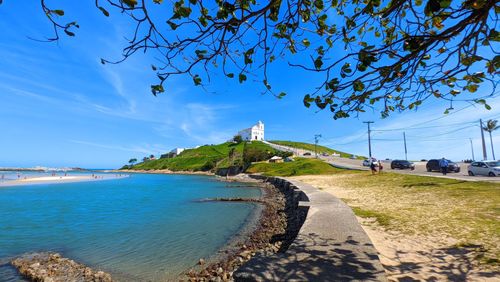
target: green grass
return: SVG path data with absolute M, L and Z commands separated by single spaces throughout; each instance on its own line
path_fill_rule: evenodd
M 252 164 L 247 170 L 248 173 L 261 173 L 267 176 L 292 176 L 309 175 L 328 174 L 332 174 L 337 173 L 345 171 L 344 170 L 332 167 L 332 166 L 318 159 L 296 158 L 294 162 L 272 163 L 264 163 L 266 162 Z
M 184 151 L 175 158 L 161 159 L 143 162 L 136 165 L 131 169 L 142 170 L 156 170 L 167 169 L 173 171 L 213 171 L 219 168 L 224 168 L 233 165 L 243 165 L 246 154 L 254 154 L 262 159 L 266 159 L 280 153 L 268 145 L 258 141 L 252 142 L 242 142 L 237 144 L 230 142 L 214 145 L 207 145 L 192 149 L 188 149 Z M 234 149 L 234 153 L 231 159 L 229 157 L 229 152 Z
M 312 151 L 314 152 L 315 149 L 315 145 L 313 144 L 301 142 L 287 141 L 283 141 L 278 140 L 269 142 L 285 146 Z M 330 154 L 330 155 L 334 153 L 339 154 L 340 154 L 341 157 L 345 158 L 349 158 L 352 154 L 332 149 L 328 147 L 317 145 L 316 149 L 319 154 L 324 152 Z M 359 159 L 365 159 L 364 157 L 360 156 L 356 157 Z
M 236 144 L 229 142 L 217 145 L 207 145 L 199 147 L 195 149 L 188 149 L 184 151 L 178 156 L 174 158 L 170 158 L 147 161 L 136 165 L 131 169 L 144 170 L 151 170 L 168 169 L 174 171 L 204 171 L 212 169 L 216 167 L 222 167 L 227 166 L 229 162 L 228 157 L 230 149 L 235 149 L 235 158 L 241 157 L 243 151 L 244 143 Z

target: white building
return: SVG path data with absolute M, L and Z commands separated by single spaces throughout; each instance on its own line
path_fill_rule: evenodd
M 263 141 L 264 139 L 264 125 L 261 121 L 257 121 L 259 122 L 255 125 L 249 128 L 239 131 L 237 134 L 241 136 L 243 140 L 247 141 L 256 140 Z
M 179 155 L 181 153 L 186 149 L 183 148 L 177 148 L 173 149 L 169 152 L 175 156 Z

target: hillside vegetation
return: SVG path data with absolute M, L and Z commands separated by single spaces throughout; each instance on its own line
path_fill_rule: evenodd
M 296 148 L 300 149 L 307 150 L 314 152 L 315 148 L 315 145 L 313 144 L 303 142 L 285 141 L 277 140 L 275 141 L 269 141 L 272 143 L 285 146 Z M 332 149 L 328 147 L 317 145 L 316 149 L 319 155 L 320 154 L 324 152 L 329 154 L 330 155 L 335 153 L 336 154 L 340 154 L 340 156 L 344 158 L 348 158 L 352 155 L 351 154 L 344 152 Z M 359 159 L 364 159 L 364 157 L 356 157 Z
M 289 176 L 312 175 L 329 174 L 333 174 L 341 172 L 345 172 L 345 170 L 336 168 L 318 159 L 306 158 L 296 158 L 294 162 L 274 163 L 269 163 L 265 162 L 257 163 L 253 163 L 247 170 L 248 173 L 260 173 L 267 176 Z
M 137 170 L 154 170 L 167 169 L 173 171 L 214 171 L 220 168 L 226 168 L 230 166 L 245 166 L 252 162 L 266 160 L 275 155 L 283 156 L 284 153 L 276 150 L 268 145 L 258 141 L 251 142 L 242 142 L 238 143 L 228 142 L 216 145 L 207 145 L 192 149 L 187 149 L 177 156 L 178 157 L 146 161 L 127 168 Z

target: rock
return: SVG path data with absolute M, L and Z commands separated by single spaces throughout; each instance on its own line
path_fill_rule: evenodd
M 206 261 L 202 258 L 200 258 L 198 263 L 199 265 L 203 265 L 205 262 Z
M 33 281 L 53 282 L 60 281 L 101 282 L 111 282 L 113 281 L 110 274 L 100 271 L 95 272 L 91 269 L 70 259 L 64 258 L 59 254 L 55 253 L 32 253 L 30 254 L 26 254 L 11 261 L 11 264 L 17 268 L 21 274 Z

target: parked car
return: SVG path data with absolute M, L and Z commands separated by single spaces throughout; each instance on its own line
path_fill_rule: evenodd
M 311 156 L 311 153 L 309 152 L 307 152 L 302 155 L 304 156 Z
M 415 167 L 414 163 L 410 162 L 406 160 L 393 160 L 391 163 L 391 169 L 397 169 L 395 168 L 402 169 L 409 169 L 414 170 L 415 168 Z
M 500 175 L 500 161 L 482 161 L 480 162 L 472 162 L 468 167 L 468 174 L 471 176 L 477 175 L 498 176 Z
M 356 155 L 352 155 L 351 154 L 350 159 L 355 159 L 358 157 Z
M 435 171 L 441 171 L 441 169 L 439 163 L 440 160 L 438 159 L 432 159 L 428 161 L 426 165 L 426 168 L 428 172 Z M 460 166 L 456 163 L 449 160 L 447 160 L 448 162 L 448 167 L 447 172 L 456 172 L 456 173 L 460 172 Z

